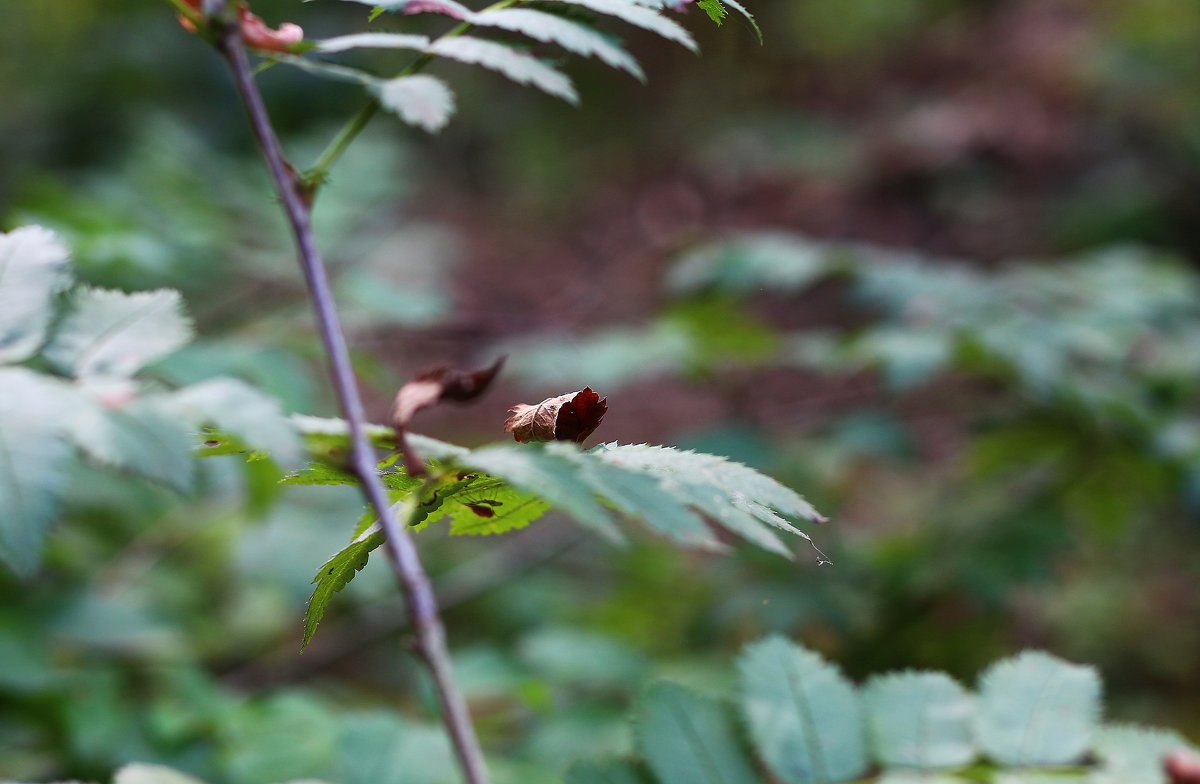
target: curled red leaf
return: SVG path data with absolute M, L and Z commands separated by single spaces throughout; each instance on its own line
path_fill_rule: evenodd
M 303 41 L 304 33 L 301 27 L 293 23 L 284 23 L 277 29 L 271 28 L 267 23 L 241 4 L 238 8 L 240 33 L 247 46 L 260 50 L 286 52 Z M 188 32 L 195 32 L 196 28 L 190 19 L 180 16 L 178 21 Z M 201 0 L 183 0 L 185 4 L 199 13 L 201 10 Z
M 535 405 L 519 404 L 510 409 L 510 416 L 505 425 L 505 431 L 512 433 L 516 441 L 520 443 L 557 440 L 581 443 L 597 429 L 607 410 L 607 400 L 588 388 L 579 391 L 547 399 Z

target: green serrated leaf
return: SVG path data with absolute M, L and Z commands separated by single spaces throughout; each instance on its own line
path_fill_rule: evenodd
M 749 645 L 738 659 L 743 713 L 758 751 L 775 775 L 788 784 L 827 784 L 851 780 L 863 775 L 869 765 L 863 713 L 857 692 L 838 670 L 817 655 L 776 635 Z
M 537 496 L 520 491 L 505 482 L 494 477 L 485 477 L 476 479 L 454 494 L 447 497 L 441 509 L 450 519 L 452 535 L 469 535 L 474 536 L 498 534 L 524 528 L 542 516 L 549 508 L 549 504 Z
M 1041 652 L 1027 651 L 1018 656 L 994 664 L 981 676 L 975 730 L 980 748 L 993 760 L 1011 766 L 1067 765 L 1078 761 L 1089 748 L 1097 731 L 1101 707 L 1101 684 L 1096 671 L 1090 667 L 1075 665 Z
M 0 363 L 18 362 L 30 358 L 43 343 L 47 328 L 54 314 L 53 307 L 54 297 L 71 283 L 69 252 L 55 233 L 39 226 L 28 226 L 0 235 Z
M 874 756 L 883 766 L 927 769 L 959 766 L 969 763 L 975 756 L 971 722 L 974 707 L 970 695 L 953 679 L 943 673 L 905 672 L 873 677 L 864 687 L 863 698 Z
M 502 479 L 519 488 L 538 495 L 556 507 L 615 543 L 623 542 L 624 538 L 609 514 L 597 501 L 590 487 L 580 476 L 576 464 L 562 455 L 539 446 L 515 445 L 495 445 L 472 451 L 460 460 L 465 465 Z
M 598 459 L 595 454 L 579 452 L 576 448 L 563 444 L 552 444 L 548 448 L 576 464 L 583 480 L 594 492 L 629 518 L 642 520 L 655 531 L 683 545 L 714 550 L 723 549 L 710 527 L 679 498 L 674 486 L 663 483 L 659 476 L 625 467 L 618 463 Z
M 733 723 L 725 706 L 713 699 L 703 696 L 673 682 L 659 681 L 648 688 L 639 699 L 635 718 L 638 749 L 660 784 L 755 784 L 759 780 L 738 743 Z
M 772 529 L 782 530 L 811 541 L 810 537 L 798 529 L 782 515 L 797 519 L 824 520 L 802 497 L 770 478 L 741 464 L 717 456 L 660 446 L 603 444 L 591 450 L 591 454 L 606 462 L 657 477 L 664 490 L 672 494 L 681 502 L 704 513 L 731 531 L 762 547 L 790 558 L 790 552 Z
M 307 647 L 316 631 L 334 594 L 342 590 L 367 564 L 370 552 L 384 543 L 385 537 L 382 531 L 372 526 L 363 531 L 346 547 L 323 564 L 312 581 L 316 586 L 310 598 L 304 620 L 304 629 L 301 650 Z
M 129 294 L 110 290 L 83 288 L 74 294 L 67 314 L 43 354 L 57 369 L 78 378 L 96 377 L 119 378 L 131 377 L 145 366 L 185 345 L 191 339 L 191 325 L 183 313 L 181 299 L 177 291 L 163 290 Z
M 721 0 L 697 0 L 696 5 L 705 12 L 712 21 L 718 26 L 722 24 L 728 13 L 727 9 L 722 5 Z

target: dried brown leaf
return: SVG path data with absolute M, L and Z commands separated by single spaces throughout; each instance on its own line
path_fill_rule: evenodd
M 597 429 L 607 410 L 607 400 L 588 388 L 545 400 L 535 405 L 519 404 L 510 409 L 510 416 L 505 425 L 505 431 L 513 433 L 515 440 L 522 443 L 558 440 L 581 443 Z
M 424 465 L 409 451 L 405 437 L 408 426 L 419 411 L 443 401 L 466 402 L 474 399 L 483 393 L 495 378 L 503 365 L 506 358 L 502 357 L 489 367 L 474 371 L 465 371 L 445 366 L 440 366 L 423 372 L 412 381 L 401 387 L 396 396 L 392 411 L 392 423 L 397 435 L 398 446 L 404 454 L 406 468 L 411 476 L 424 474 Z

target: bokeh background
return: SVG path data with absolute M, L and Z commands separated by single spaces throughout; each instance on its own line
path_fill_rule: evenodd
M 502 780 L 549 783 L 576 755 L 628 749 L 627 707 L 641 684 L 658 673 L 721 690 L 733 681 L 732 657 L 744 642 L 776 630 L 819 650 L 857 679 L 881 669 L 941 667 L 968 684 L 992 660 L 1034 646 L 1101 669 L 1110 719 L 1172 725 L 1200 739 L 1200 311 L 1200 6 L 1189 0 L 756 0 L 766 46 L 733 18 L 720 29 L 691 12 L 703 57 L 621 29 L 651 78 L 646 86 L 589 62 L 565 63 L 585 99 L 578 109 L 465 67 L 434 66 L 459 92 L 459 115 L 436 137 L 380 117 L 337 169 L 316 216 L 377 419 L 400 383 L 433 363 L 475 364 L 508 352 L 509 371 L 482 403 L 423 415 L 420 431 L 471 445 L 501 438 L 506 408 L 591 385 L 610 399 L 599 439 L 674 444 L 732 456 L 800 490 L 834 521 L 811 533 L 835 563 L 821 568 L 802 545 L 794 562 L 740 547 L 727 557 L 681 552 L 646 534 L 617 550 L 552 516 L 508 538 L 452 540 L 433 528 L 419 538 L 443 601 L 459 669 Z M 384 566 L 374 561 L 338 600 L 308 653 L 297 653 L 310 576 L 346 540 L 360 509 L 353 491 L 280 487 L 270 465 L 206 462 L 204 488 L 192 496 L 81 467 L 42 572 L 28 583 L 0 573 L 0 778 L 106 777 L 122 761 L 162 761 L 217 781 L 269 784 L 353 763 L 356 739 L 433 716 L 429 688 L 408 653 L 401 604 Z M 158 3 L 141 0 L 5 0 L 0 27 L 0 229 L 38 221 L 66 235 L 84 281 L 130 289 L 181 289 L 202 339 L 157 368 L 161 378 L 181 384 L 224 373 L 250 379 L 299 413 L 334 413 L 282 219 L 221 63 Z M 260 80 L 295 160 L 305 164 L 364 99 L 357 89 L 272 68 Z M 314 38 L 364 29 L 366 8 L 352 3 L 258 0 L 253 7 L 269 21 L 297 20 Z M 436 20 L 380 20 L 381 29 L 436 29 Z

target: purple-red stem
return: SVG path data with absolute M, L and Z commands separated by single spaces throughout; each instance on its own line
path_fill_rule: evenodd
M 292 168 L 288 165 L 257 86 L 237 25 L 220 22 L 220 12 L 210 13 L 210 21 L 219 34 L 216 45 L 228 63 L 292 229 L 322 342 L 330 364 L 330 375 L 343 417 L 347 421 L 350 435 L 352 470 L 358 477 L 369 505 L 373 508 L 386 535 L 385 549 L 405 595 L 411 624 L 417 636 L 417 647 L 432 675 L 442 705 L 442 718 L 450 737 L 467 784 L 488 784 L 488 773 L 465 699 L 454 680 L 445 634 L 430 581 L 406 527 L 395 518 L 386 490 L 377 474 L 377 457 L 367 434 L 367 420 L 325 266 L 315 242 L 311 221 L 311 207 Z

